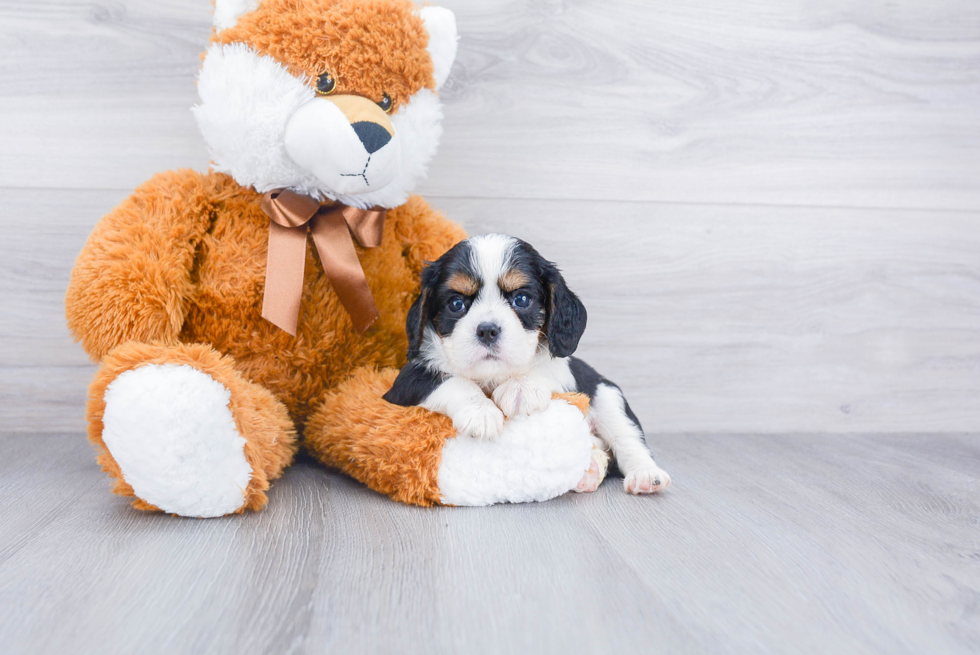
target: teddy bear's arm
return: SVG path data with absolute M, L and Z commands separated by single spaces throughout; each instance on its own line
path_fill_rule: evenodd
M 190 169 L 157 174 L 99 221 L 89 237 L 74 266 L 66 296 L 66 313 L 69 329 L 93 359 L 99 360 L 111 349 L 127 340 L 173 342 L 183 326 L 186 300 L 193 288 L 192 269 L 198 244 L 209 228 L 212 215 L 213 196 L 208 191 L 208 177 Z

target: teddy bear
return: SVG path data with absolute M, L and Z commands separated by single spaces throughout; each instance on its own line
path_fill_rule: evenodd
M 114 493 L 133 498 L 135 508 L 195 517 L 211 517 L 264 508 L 270 483 L 281 475 L 303 444 L 326 465 L 337 467 L 396 499 L 423 505 L 456 500 L 461 504 L 545 498 L 567 491 L 590 465 L 588 430 L 574 399 L 555 399 L 571 430 L 553 429 L 559 446 L 571 439 L 576 447 L 557 478 L 534 476 L 536 488 L 508 494 L 498 482 L 482 492 L 442 493 L 437 482 L 454 489 L 453 469 L 466 482 L 466 466 L 453 468 L 453 430 L 444 417 L 424 415 L 424 409 L 385 406 L 379 396 L 406 354 L 405 317 L 418 291 L 421 269 L 466 236 L 463 231 L 413 193 L 437 147 L 442 116 L 438 92 L 448 77 L 458 47 L 455 20 L 447 8 L 415 6 L 410 0 L 215 0 L 212 36 L 197 79 L 200 102 L 192 110 L 211 155 L 210 171 L 177 170 L 156 174 L 98 222 L 75 263 L 65 299 L 69 330 L 99 366 L 89 391 L 88 432 L 103 470 L 115 480 Z M 546 423 L 540 416 L 522 429 L 536 431 Z M 554 462 L 541 461 L 541 471 L 554 470 Z

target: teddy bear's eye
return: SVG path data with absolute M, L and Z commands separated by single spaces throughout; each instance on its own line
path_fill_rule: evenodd
M 390 112 L 393 106 L 393 101 L 387 93 L 384 93 L 381 101 L 377 103 L 380 108 L 386 113 Z
M 318 76 L 316 84 L 317 93 L 320 95 L 328 95 L 334 92 L 336 88 L 336 80 L 332 74 L 328 73 L 324 73 Z

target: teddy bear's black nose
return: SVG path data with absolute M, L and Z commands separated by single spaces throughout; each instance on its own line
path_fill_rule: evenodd
M 382 148 L 391 140 L 391 136 L 387 130 L 379 124 L 368 121 L 360 121 L 352 124 L 353 129 L 369 154 L 372 154 Z

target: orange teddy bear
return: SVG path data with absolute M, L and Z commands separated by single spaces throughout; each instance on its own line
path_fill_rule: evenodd
M 403 364 L 407 345 L 403 322 L 418 290 L 421 269 L 466 235 L 412 193 L 435 151 L 442 127 L 438 93 L 455 58 L 457 37 L 453 13 L 438 7 L 418 8 L 407 0 L 216 0 L 213 35 L 200 71 L 195 116 L 212 155 L 209 173 L 182 170 L 156 174 L 97 224 L 75 264 L 65 302 L 70 330 L 100 367 L 90 388 L 89 438 L 100 450 L 99 463 L 116 481 L 114 492 L 133 497 L 135 507 L 200 518 L 263 508 L 270 483 L 290 464 L 303 438 L 311 453 L 399 500 L 426 505 L 444 501 L 437 479 L 443 446 L 455 435 L 448 420 L 419 409 L 390 406 L 379 399 L 394 373 L 375 370 Z M 567 476 L 573 486 L 590 462 L 582 434 L 575 433 L 579 445 Z

